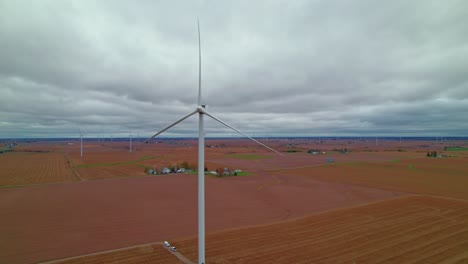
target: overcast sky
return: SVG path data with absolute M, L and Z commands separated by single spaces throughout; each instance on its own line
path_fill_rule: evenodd
M 203 102 L 211 113 L 250 135 L 261 136 L 391 135 L 400 136 L 468 136 L 468 2 L 463 0 L 417 1 L 374 1 L 199 1 L 57 1 L 0 0 L 0 138 L 23 137 L 76 137 L 80 128 L 90 136 L 127 136 L 131 130 L 134 135 L 148 136 L 195 109 L 198 95 L 198 58 L 197 15 L 200 19 L 202 51 L 202 80 Z M 165 136 L 197 136 L 198 122 L 195 116 L 167 132 Z M 230 136 L 235 134 L 214 121 L 206 120 L 207 136 Z

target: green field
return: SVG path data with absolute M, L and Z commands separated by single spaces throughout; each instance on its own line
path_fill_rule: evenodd
M 238 172 L 237 175 L 238 176 L 251 176 L 252 174 L 250 172 L 246 171 L 240 171 L 242 172 Z
M 448 151 L 468 151 L 468 147 L 446 147 L 445 150 Z

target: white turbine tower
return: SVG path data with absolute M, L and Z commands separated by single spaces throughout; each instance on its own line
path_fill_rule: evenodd
M 83 133 L 80 127 L 79 131 L 80 137 L 80 157 L 84 156 L 83 155 L 83 138 L 82 138 L 84 134 Z
M 129 148 L 129 152 L 132 152 L 132 133 L 130 130 Z
M 140 141 L 140 135 L 138 131 L 136 134 L 136 143 L 135 150 L 136 152 L 138 148 L 141 148 Z
M 204 166 L 205 162 L 204 151 L 205 146 L 204 139 L 204 117 L 205 115 L 217 121 L 227 127 L 248 138 L 262 146 L 280 155 L 283 155 L 279 152 L 252 138 L 221 120 L 211 114 L 205 109 L 205 105 L 201 103 L 202 99 L 201 92 L 201 48 L 200 31 L 199 20 L 198 23 L 199 56 L 199 78 L 198 101 L 198 105 L 195 110 L 187 115 L 158 132 L 148 139 L 147 142 L 157 136 L 191 116 L 198 113 L 199 117 L 199 126 L 198 149 L 198 264 L 205 264 L 205 199 Z

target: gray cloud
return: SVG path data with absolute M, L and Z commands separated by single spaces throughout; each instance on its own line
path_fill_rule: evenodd
M 202 80 L 204 100 L 210 111 L 248 133 L 275 135 L 466 135 L 468 128 L 468 29 L 465 25 L 468 7 L 465 1 L 404 1 L 378 2 L 369 0 L 355 1 L 201 1 L 197 2 L 111 1 L 7 1 L 0 2 L 0 131 L 0 137 L 76 136 L 79 126 L 87 130 L 89 135 L 128 134 L 130 130 L 149 135 L 192 110 L 196 103 L 198 79 L 198 55 L 196 17 L 200 17 L 202 40 Z M 196 118 L 192 118 L 166 134 L 175 136 L 196 135 Z M 233 134 L 215 122 L 207 121 L 208 135 L 228 135 Z

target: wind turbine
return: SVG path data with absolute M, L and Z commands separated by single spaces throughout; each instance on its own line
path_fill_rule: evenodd
M 83 155 L 83 140 L 82 138 L 84 134 L 83 133 L 80 127 L 79 131 L 80 137 L 80 157 L 84 156 Z
M 158 132 L 145 141 L 147 142 L 191 116 L 198 113 L 199 117 L 198 156 L 198 264 L 205 264 L 205 188 L 204 175 L 205 154 L 204 147 L 205 149 L 204 128 L 204 117 L 205 115 L 217 121 L 227 127 L 248 138 L 262 146 L 280 155 L 284 155 L 279 152 L 252 138 L 209 113 L 205 108 L 205 104 L 202 104 L 201 83 L 201 47 L 200 30 L 199 19 L 198 22 L 199 58 L 199 75 L 198 104 L 195 110 L 168 126 Z
M 136 139 L 137 143 L 136 144 L 135 151 L 137 151 L 137 148 L 141 148 L 140 142 L 141 144 L 140 139 L 140 135 L 138 131 L 137 131 L 136 135 Z
M 132 152 L 132 133 L 130 130 L 129 148 L 129 152 Z

